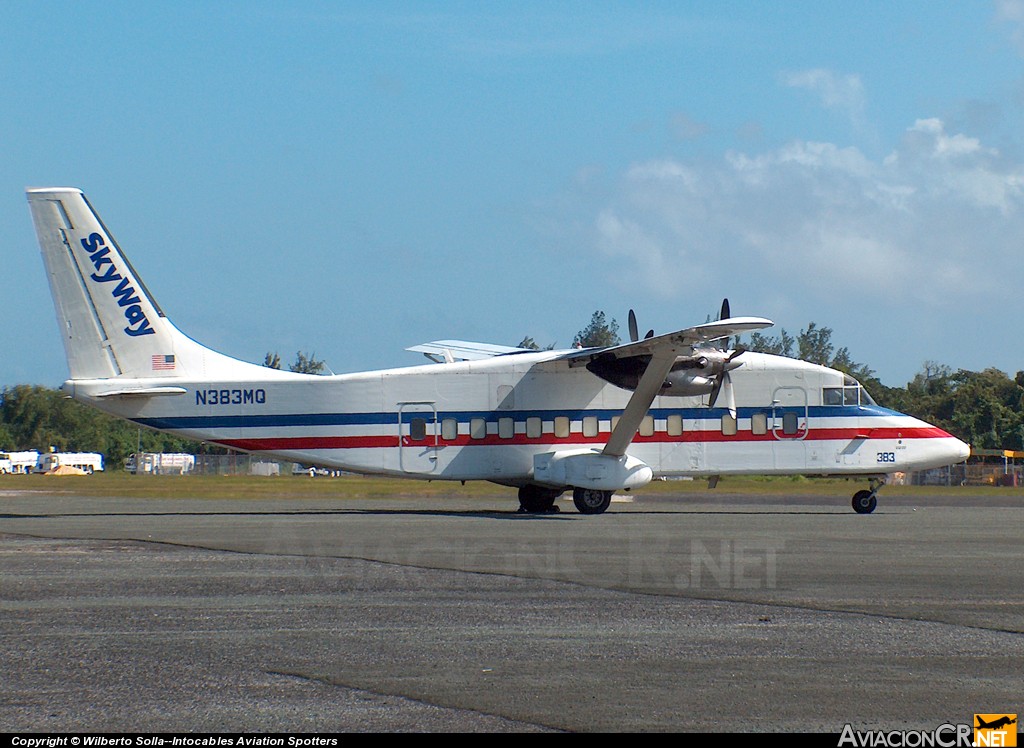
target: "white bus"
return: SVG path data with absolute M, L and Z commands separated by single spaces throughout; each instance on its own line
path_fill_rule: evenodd
M 31 473 L 35 471 L 39 460 L 39 452 L 34 450 L 29 451 L 7 452 L 0 452 L 0 473 L 5 472 L 4 468 L 6 465 L 6 472 L 25 474 Z
M 44 454 L 40 457 L 36 471 L 44 474 L 61 466 L 67 466 L 79 469 L 88 474 L 104 470 L 103 463 L 103 455 L 96 453 L 62 453 L 52 452 Z

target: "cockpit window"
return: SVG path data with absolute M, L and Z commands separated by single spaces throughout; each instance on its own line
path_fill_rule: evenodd
M 822 404 L 828 406 L 843 406 L 874 405 L 875 403 L 866 390 L 850 377 L 846 376 L 845 387 L 824 387 L 822 393 Z

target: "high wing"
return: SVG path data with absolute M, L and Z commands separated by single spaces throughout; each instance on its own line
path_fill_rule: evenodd
M 756 317 L 737 317 L 703 324 L 685 329 L 611 347 L 598 349 L 585 349 L 574 352 L 565 357 L 570 360 L 571 367 L 585 365 L 596 358 L 611 356 L 617 359 L 639 356 L 651 355 L 667 346 L 677 347 L 681 350 L 687 348 L 759 329 L 774 326 L 772 320 Z
M 584 366 L 612 382 L 602 371 L 624 372 L 624 380 L 638 377 L 633 394 L 603 450 L 603 454 L 615 457 L 623 456 L 655 398 L 666 386 L 666 379 L 674 367 L 685 366 L 714 371 L 716 366 L 719 379 L 710 384 L 715 397 L 728 370 L 737 354 L 729 356 L 720 351 L 700 351 L 697 345 L 772 326 L 773 322 L 765 318 L 749 317 L 737 317 L 709 323 L 604 349 L 586 349 L 565 355 L 570 367 Z
M 500 355 L 531 352 L 527 349 L 492 344 L 455 340 L 440 340 L 405 348 L 409 351 L 422 353 L 428 358 L 437 363 L 450 363 L 456 361 L 464 361 L 481 360 Z

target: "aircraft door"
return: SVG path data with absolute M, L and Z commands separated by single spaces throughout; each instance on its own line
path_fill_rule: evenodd
M 806 467 L 806 452 L 804 440 L 809 433 L 807 393 L 802 387 L 779 387 L 773 393 L 772 416 L 772 434 L 775 440 L 773 447 L 775 468 L 800 469 Z
M 419 474 L 436 472 L 439 432 L 436 408 L 434 402 L 406 402 L 398 403 L 399 411 L 399 465 L 402 472 Z

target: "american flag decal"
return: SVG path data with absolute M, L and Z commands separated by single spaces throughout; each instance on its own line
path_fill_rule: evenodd
M 175 366 L 175 355 L 154 355 L 151 357 L 152 365 L 152 369 L 155 371 L 159 371 L 174 370 Z

